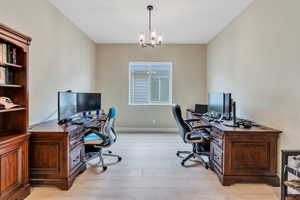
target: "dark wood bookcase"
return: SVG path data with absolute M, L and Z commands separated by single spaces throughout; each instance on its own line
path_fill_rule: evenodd
M 0 191 L 0 200 L 24 199 L 30 192 L 28 158 L 28 147 L 29 133 L 27 132 L 28 128 L 28 79 L 29 47 L 31 40 L 31 38 L 20 33 L 0 23 L 0 43 L 11 45 L 16 49 L 16 64 L 0 62 L 0 66 L 7 68 L 13 73 L 13 84 L 0 84 L 0 97 L 8 97 L 16 104 L 21 105 L 21 107 L 0 110 Z

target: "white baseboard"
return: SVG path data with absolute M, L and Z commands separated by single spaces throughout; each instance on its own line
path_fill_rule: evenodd
M 177 133 L 178 131 L 178 129 L 176 128 L 140 128 L 124 127 L 120 127 L 116 128 L 117 133 L 118 132 L 135 133 L 139 132 L 140 133 Z

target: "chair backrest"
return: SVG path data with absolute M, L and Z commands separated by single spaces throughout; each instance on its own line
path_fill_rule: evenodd
M 179 129 L 179 133 L 180 135 L 183 139 L 185 142 L 186 135 L 187 133 L 192 131 L 192 129 L 190 125 L 186 123 L 182 117 L 181 107 L 177 104 L 175 105 L 173 105 L 172 108 L 173 115 L 175 119 L 177 126 Z
M 104 133 L 104 134 L 108 136 L 110 141 L 110 145 L 116 142 L 117 138 L 116 131 L 115 133 L 114 126 L 117 113 L 117 108 L 115 107 L 111 107 L 109 110 L 108 117 L 107 121 L 103 129 Z

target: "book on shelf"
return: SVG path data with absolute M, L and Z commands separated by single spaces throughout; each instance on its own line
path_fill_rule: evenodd
M 0 63 L 6 63 L 17 64 L 17 50 L 13 45 L 2 43 L 0 43 Z
M 0 66 L 0 84 L 6 84 L 6 69 L 4 67 Z
M 2 59 L 3 63 L 6 63 L 7 61 L 7 45 L 5 44 L 1 44 L 2 46 L 2 51 L 3 51 L 2 55 Z
M 4 63 L 3 60 L 3 45 L 4 44 L 0 43 L 0 63 Z
M 12 59 L 13 64 L 17 64 L 17 49 L 15 48 L 11 49 L 13 50 Z
M 14 84 L 14 75 L 13 71 L 7 68 L 5 68 L 5 84 L 12 85 Z

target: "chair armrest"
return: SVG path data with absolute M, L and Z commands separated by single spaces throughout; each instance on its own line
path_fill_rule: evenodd
M 189 123 L 193 122 L 197 122 L 201 120 L 199 119 L 186 119 L 185 122 Z
M 86 126 L 83 128 L 87 129 L 99 131 L 101 128 L 102 127 L 96 126 Z
M 196 129 L 200 129 L 211 128 L 211 126 L 209 125 L 202 125 L 198 126 L 194 126 L 191 128 Z

